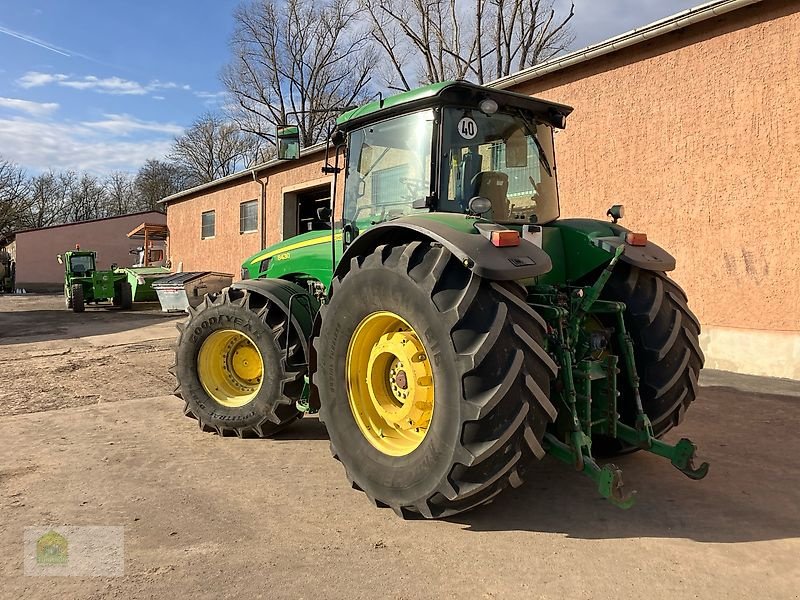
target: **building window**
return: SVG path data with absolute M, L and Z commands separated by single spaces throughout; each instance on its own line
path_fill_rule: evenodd
M 203 212 L 201 216 L 201 239 L 212 238 L 215 236 L 215 211 L 209 211 Z
M 254 232 L 258 230 L 258 203 L 256 199 L 252 201 L 244 202 L 240 204 L 240 233 Z

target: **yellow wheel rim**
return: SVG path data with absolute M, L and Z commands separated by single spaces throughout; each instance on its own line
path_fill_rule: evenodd
M 348 400 L 351 410 L 361 433 L 377 449 L 386 455 L 401 456 L 411 453 L 422 443 L 429 429 L 434 409 L 434 385 L 432 367 L 426 350 L 418 335 L 406 320 L 391 312 L 379 311 L 366 316 L 357 327 L 349 344 L 346 363 Z
M 264 364 L 259 350 L 248 336 L 236 330 L 219 330 L 210 334 L 201 345 L 197 359 L 198 375 L 201 384 L 209 396 L 220 405 L 233 408 L 244 406 L 254 399 L 261 387 L 264 371 Z

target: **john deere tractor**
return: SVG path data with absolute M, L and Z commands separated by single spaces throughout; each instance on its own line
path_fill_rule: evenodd
M 709 465 L 694 466 L 695 445 L 685 438 L 674 444 L 661 439 L 681 421 L 697 393 L 698 375 L 704 360 L 698 341 L 700 327 L 681 288 L 666 274 L 676 266 L 673 257 L 646 237 L 619 224 L 622 207 L 609 209 L 610 220 L 560 219 L 553 130 L 565 127 L 569 106 L 462 82 L 448 81 L 368 104 L 341 115 L 330 138 L 324 172 L 332 174 L 344 200 L 334 197 L 330 213 L 321 212 L 317 229 L 272 246 L 244 261 L 242 281 L 205 300 L 180 327 L 175 370 L 186 413 L 205 430 L 223 435 L 270 437 L 307 413 L 318 413 L 349 481 L 378 507 L 390 507 L 401 516 L 445 517 L 487 503 L 508 487 L 539 476 L 535 463 L 548 454 L 593 479 L 600 493 L 618 506 L 629 507 L 633 498 L 623 487 L 621 471 L 606 459 L 637 449 L 664 457 L 689 478 L 704 478 Z M 297 127 L 279 127 L 280 149 L 297 150 Z
M 113 305 L 125 309 L 130 309 L 132 305 L 132 290 L 125 273 L 115 273 L 116 265 L 112 265 L 111 270 L 105 271 L 96 269 L 96 253 L 92 251 L 82 251 L 77 249 L 57 256 L 57 261 L 65 266 L 64 297 L 66 307 L 76 312 L 84 312 L 86 304 L 111 301 Z

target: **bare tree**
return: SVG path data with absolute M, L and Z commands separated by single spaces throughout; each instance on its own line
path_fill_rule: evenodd
M 25 218 L 30 208 L 30 203 L 28 191 L 28 184 L 25 172 L 21 167 L 9 161 L 0 158 L 0 236 L 24 225 Z
M 77 174 L 71 170 L 59 173 L 49 171 L 32 178 L 29 183 L 30 195 L 30 207 L 25 219 L 28 227 L 38 228 L 67 222 L 69 218 L 70 200 L 71 191 L 77 180 Z
M 361 0 L 361 7 L 371 24 L 370 35 L 386 59 L 389 71 L 384 74 L 385 83 L 392 89 L 409 90 L 414 82 L 424 84 L 454 79 L 469 79 L 481 84 L 547 60 L 568 47 L 574 39 L 568 25 L 574 14 L 574 2 L 566 15 L 557 15 L 555 0 L 386 0 L 379 4 Z
M 116 216 L 126 214 L 135 210 L 135 205 L 133 177 L 126 172 L 116 171 L 107 176 L 104 183 L 104 187 L 106 192 L 106 212 L 108 216 Z
M 231 42 L 233 57 L 221 78 L 237 103 L 232 114 L 242 129 L 255 134 L 274 144 L 274 129 L 276 124 L 298 122 L 302 144 L 311 145 L 322 140 L 332 120 L 342 108 L 365 100 L 371 72 L 376 60 L 376 55 L 360 21 L 358 4 L 349 0 L 245 0 L 234 12 L 236 27 Z
M 185 185 L 185 178 L 178 167 L 174 164 L 150 158 L 138 171 L 134 180 L 134 195 L 137 200 L 133 210 L 164 210 L 163 205 L 159 204 L 160 200 L 183 189 Z
M 224 120 L 219 114 L 207 113 L 197 119 L 183 134 L 176 137 L 169 159 L 183 169 L 187 178 L 187 184 L 194 185 L 208 182 L 231 174 L 255 162 L 258 154 L 258 137 L 241 131 L 236 123 Z
M 76 222 L 106 217 L 106 191 L 96 176 L 84 172 L 79 178 L 78 176 L 69 188 L 68 209 L 66 217 L 67 222 Z

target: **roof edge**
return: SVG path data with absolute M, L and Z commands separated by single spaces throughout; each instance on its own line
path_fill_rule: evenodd
M 551 59 L 539 64 L 487 83 L 486 86 L 504 89 L 549 74 L 660 36 L 759 2 L 764 0 L 713 0 L 621 34 L 589 46 Z
M 159 204 L 166 204 L 198 192 L 221 185 L 225 183 L 245 177 L 252 177 L 253 173 L 274 167 L 280 164 L 289 164 L 293 161 L 275 158 L 224 177 L 177 192 L 158 201 Z M 326 148 L 326 143 L 322 142 L 300 150 L 299 158 L 301 159 L 322 151 Z
M 143 215 L 148 214 L 158 214 L 163 215 L 166 213 L 152 208 L 151 210 L 141 211 L 119 215 L 110 216 L 71 222 L 67 223 L 62 223 L 35 228 L 29 228 L 12 231 L 5 235 L 5 237 L 12 235 L 15 236 L 19 234 L 52 229 L 64 227 L 88 224 L 99 222 Z

